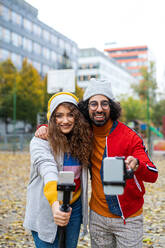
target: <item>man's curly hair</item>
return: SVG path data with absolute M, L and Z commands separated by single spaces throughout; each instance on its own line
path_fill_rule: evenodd
M 56 123 L 56 109 L 53 113 L 49 121 L 48 136 L 48 140 L 52 148 L 53 152 L 55 158 L 62 152 L 70 153 L 74 158 L 78 159 L 81 164 L 85 166 L 88 166 L 91 153 L 92 149 L 92 132 L 89 124 L 77 107 L 71 103 L 62 103 L 61 105 L 65 106 L 65 107 L 69 108 L 75 119 L 75 123 L 73 128 L 71 132 L 70 133 L 66 135 L 61 132 L 59 127 Z
M 116 121 L 121 115 L 121 107 L 119 102 L 116 102 L 110 99 L 109 98 L 110 110 L 110 118 L 112 121 Z M 90 124 L 92 124 L 92 122 L 89 116 L 89 111 L 88 107 L 89 103 L 89 99 L 85 101 L 80 101 L 78 104 L 79 110 L 80 108 L 81 113 L 83 113 L 83 114 Z

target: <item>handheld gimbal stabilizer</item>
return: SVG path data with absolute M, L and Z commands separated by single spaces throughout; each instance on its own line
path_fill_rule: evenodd
M 70 209 L 69 204 L 71 196 L 71 192 L 75 190 L 74 175 L 74 173 L 72 172 L 63 171 L 59 172 L 59 180 L 57 185 L 57 189 L 59 192 L 59 196 L 62 191 L 62 197 L 63 203 L 60 208 L 61 211 L 65 212 L 69 212 Z M 66 226 L 58 226 L 58 240 L 59 248 L 65 248 L 66 246 Z
M 126 168 L 125 161 L 125 157 L 105 157 L 103 161 L 103 175 L 104 193 L 107 195 L 119 195 L 123 194 L 125 185 L 126 183 L 126 179 L 131 179 L 133 176 L 133 171 L 132 169 L 128 170 Z

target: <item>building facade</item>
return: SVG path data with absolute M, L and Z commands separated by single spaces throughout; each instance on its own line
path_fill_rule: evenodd
M 140 72 L 141 67 L 148 67 L 149 63 L 152 59 L 152 55 L 151 52 L 146 45 L 142 45 L 144 46 L 137 46 L 121 47 L 107 48 L 103 50 L 108 54 L 108 56 L 114 59 L 125 68 L 129 71 L 131 75 L 135 77 L 139 80 L 141 80 L 141 70 Z
M 16 67 L 21 68 L 22 60 L 26 57 L 31 64 L 36 68 L 41 75 L 45 75 L 49 70 L 56 69 L 61 69 L 65 64 L 65 68 L 70 67 L 77 69 L 78 55 L 78 47 L 76 43 L 42 22 L 38 18 L 38 10 L 26 2 L 22 0 L 0 0 L 0 61 L 3 61 L 10 57 Z
M 117 98 L 120 94 L 131 94 L 131 90 L 130 86 L 131 84 L 136 82 L 136 80 L 132 75 L 131 77 L 130 73 L 121 66 L 114 60 L 110 58 L 100 51 L 94 48 L 88 48 L 86 49 L 80 49 L 79 54 L 79 58 L 78 79 L 78 86 L 85 89 L 87 86 L 88 82 L 91 78 L 102 79 L 106 79 L 110 80 L 114 94 Z

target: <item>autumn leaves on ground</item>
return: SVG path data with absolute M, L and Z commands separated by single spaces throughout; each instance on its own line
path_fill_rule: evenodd
M 10 153 L 0 153 L 0 248 L 12 247 L 19 248 L 30 248 L 35 247 L 30 234 L 22 228 L 22 224 L 24 217 L 25 208 L 26 200 L 26 188 L 29 177 L 30 161 L 28 153 L 18 153 L 14 154 Z M 156 184 L 146 184 L 146 192 L 144 210 L 144 235 L 143 248 L 165 248 L 165 191 L 165 157 L 161 156 L 154 159 L 154 163 L 155 162 L 159 170 L 159 178 Z M 78 247 L 81 248 L 86 247 L 90 247 L 89 234 L 84 240 L 80 240 Z

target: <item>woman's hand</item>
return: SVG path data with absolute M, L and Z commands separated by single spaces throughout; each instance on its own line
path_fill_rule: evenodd
M 48 127 L 46 126 L 42 126 L 38 128 L 35 133 L 35 136 L 42 139 L 47 140 L 48 138 Z
M 66 213 L 67 212 L 63 212 L 60 210 L 60 206 L 59 201 L 57 201 L 53 203 L 52 206 L 52 211 L 54 219 L 54 222 L 59 226 L 66 226 L 68 224 L 72 210 L 71 206 L 70 208 L 70 211 Z

